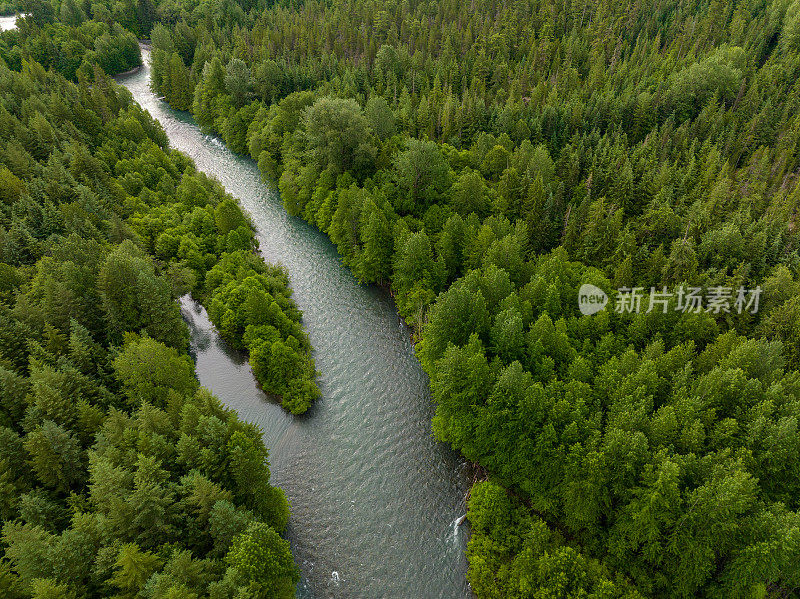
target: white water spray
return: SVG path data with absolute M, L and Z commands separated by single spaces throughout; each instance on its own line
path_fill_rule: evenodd
M 460 525 L 463 523 L 466 518 L 466 514 L 462 515 L 462 516 L 455 518 L 452 524 L 452 532 L 451 537 L 454 541 L 458 538 Z

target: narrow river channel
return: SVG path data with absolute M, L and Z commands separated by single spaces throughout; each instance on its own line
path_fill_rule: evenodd
M 289 537 L 303 576 L 297 596 L 317 598 L 456 599 L 471 596 L 466 580 L 465 529 L 454 524 L 465 511 L 463 498 L 469 484 L 466 466 L 455 453 L 432 438 L 430 423 L 432 414 L 427 378 L 413 354 L 409 329 L 399 320 L 393 300 L 380 288 L 360 285 L 342 263 L 328 238 L 299 219 L 286 215 L 275 188 L 263 183 L 253 160 L 232 154 L 218 139 L 202 134 L 189 114 L 172 110 L 149 89 L 148 66 L 119 78 L 136 100 L 162 124 L 173 146 L 191 156 L 199 169 L 216 177 L 253 217 L 263 257 L 269 261 L 282 263 L 288 270 L 296 301 L 304 313 L 304 322 L 314 347 L 322 398 L 305 416 L 294 419 L 257 389 L 246 359 L 223 344 L 200 307 L 185 300 L 184 312 L 190 327 L 199 380 L 244 419 L 261 425 L 270 455 L 273 482 L 285 489 L 292 506 Z M 146 64 L 150 53 L 142 50 Z

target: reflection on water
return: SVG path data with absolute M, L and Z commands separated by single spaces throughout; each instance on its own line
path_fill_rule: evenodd
M 288 538 L 303 575 L 299 596 L 320 598 L 455 599 L 471 596 L 466 582 L 465 531 L 453 523 L 465 512 L 464 495 L 469 483 L 465 465 L 452 450 L 433 440 L 429 424 L 432 416 L 427 378 L 414 355 L 408 328 L 399 320 L 392 298 L 376 287 L 359 285 L 340 261 L 335 249 L 326 237 L 302 221 L 288 216 L 275 192 L 261 182 L 254 161 L 231 154 L 217 139 L 202 134 L 188 115 L 170 109 L 150 92 L 148 67 L 120 79 L 144 108 L 163 124 L 173 146 L 189 154 L 200 169 L 218 178 L 253 217 L 262 253 L 268 261 L 281 263 L 288 269 L 295 299 L 304 314 L 304 322 L 314 348 L 322 397 L 304 417 L 292 418 L 258 389 L 244 356 L 227 348 L 208 321 L 203 309 L 184 298 L 183 311 L 190 325 L 199 380 L 244 419 L 261 425 L 269 452 L 273 481 L 285 490 L 293 506 Z

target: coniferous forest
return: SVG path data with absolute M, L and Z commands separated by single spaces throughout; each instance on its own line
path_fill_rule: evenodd
M 169 145 L 163 131 L 109 76 L 140 64 L 137 38 L 151 42 L 152 89 L 176 109 L 190 111 L 203 130 L 255 161 L 265 181 L 278 187 L 285 209 L 328 235 L 357 280 L 387 287 L 414 333 L 416 354 L 429 377 L 434 406 L 433 434 L 476 466 L 469 502 L 468 581 L 477 598 L 800 598 L 800 282 L 797 222 L 800 205 L 800 0 L 432 1 L 27 0 L 17 29 L 0 35 L 0 516 L 0 595 L 11 597 L 249 598 L 293 596 L 298 572 L 284 537 L 289 508 L 282 492 L 269 484 L 268 454 L 258 434 L 196 382 L 176 298 L 191 292 L 231 346 L 247 351 L 256 379 L 292 413 L 304 412 L 319 396 L 312 350 L 284 270 L 260 260 L 250 221 L 230 196 Z M 579 310 L 579 290 L 587 283 L 611 296 L 607 308 L 589 316 Z

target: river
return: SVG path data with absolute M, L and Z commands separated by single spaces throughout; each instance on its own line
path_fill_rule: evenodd
M 272 482 L 284 489 L 292 505 L 288 536 L 302 575 L 297 597 L 357 599 L 457 599 L 471 596 L 466 580 L 465 529 L 454 524 L 465 511 L 464 496 L 469 484 L 467 467 L 454 451 L 433 439 L 430 425 L 432 411 L 427 378 L 414 355 L 409 329 L 400 321 L 393 300 L 382 288 L 360 285 L 342 264 L 334 246 L 324 234 L 285 212 L 275 187 L 263 183 L 253 160 L 233 154 L 216 138 L 202 133 L 189 114 L 172 110 L 149 90 L 149 51 L 143 50 L 144 68 L 118 78 L 144 108 L 163 125 L 172 146 L 191 156 L 199 169 L 217 178 L 253 217 L 263 258 L 287 267 L 295 300 L 304 313 L 304 323 L 313 345 L 322 397 L 304 417 L 291 417 L 257 388 L 245 357 L 229 348 L 218 336 L 202 308 L 190 300 L 183 300 L 184 314 L 190 327 L 198 379 L 243 418 L 260 426 L 270 453 Z
M 0 17 L 0 31 L 10 30 L 16 28 L 16 23 L 17 15 L 13 15 L 9 16 L 4 16 Z

